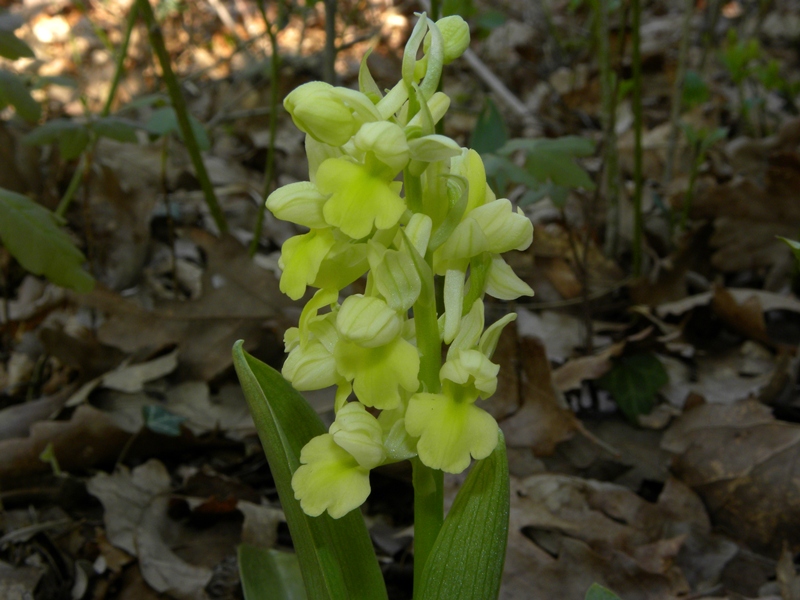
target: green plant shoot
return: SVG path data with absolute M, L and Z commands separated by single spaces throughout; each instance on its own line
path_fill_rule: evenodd
M 235 361 L 252 409 L 273 435 L 272 439 L 259 427 L 280 491 L 291 485 L 291 497 L 280 495 L 285 507 L 298 505 L 301 512 L 286 511 L 290 529 L 313 531 L 315 520 L 325 518 L 335 539 L 349 533 L 335 524 L 360 507 L 370 495 L 370 471 L 383 465 L 412 459 L 415 488 L 415 598 L 496 598 L 499 589 L 508 523 L 508 473 L 502 436 L 494 418 L 475 403 L 495 393 L 499 366 L 491 360 L 503 327 L 516 318 L 513 313 L 486 327 L 483 300 L 485 293 L 503 301 L 534 293 L 503 259 L 503 252 L 526 249 L 532 242 L 532 223 L 506 199 L 498 198 L 487 184 L 485 168 L 479 154 L 434 131 L 451 102 L 438 88 L 443 66 L 459 57 L 469 44 L 469 27 L 458 15 L 433 22 L 421 14 L 404 51 L 401 80 L 384 94 L 375 83 L 363 58 L 357 91 L 312 81 L 289 94 L 283 103 L 297 127 L 305 133 L 310 180 L 280 187 L 267 198 L 266 207 L 277 217 L 310 229 L 286 241 L 282 247 L 280 290 L 297 301 L 314 288 L 296 326 L 285 332 L 286 360 L 281 374 L 298 391 L 336 387 L 335 420 L 326 433 L 293 437 L 297 424 L 282 421 L 265 367 L 235 347 Z M 442 473 L 462 473 L 475 460 L 479 461 L 443 524 Z M 305 550 L 299 556 L 302 575 L 336 583 L 335 566 L 314 563 L 323 553 Z M 365 293 L 339 298 L 345 287 L 366 275 Z M 469 590 L 457 582 L 474 576 L 473 570 L 484 574 Z M 444 289 L 442 306 L 436 307 L 436 278 Z M 299 456 L 283 449 L 301 441 Z M 304 402 L 297 393 L 288 401 L 284 393 L 280 402 Z

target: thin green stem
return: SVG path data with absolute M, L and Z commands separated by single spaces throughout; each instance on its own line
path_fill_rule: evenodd
M 443 498 L 443 472 L 426 466 L 417 458 L 413 458 L 412 463 L 412 479 L 414 490 L 414 596 L 415 600 L 424 600 L 421 596 L 421 590 L 422 574 L 426 563 L 444 521 Z
M 440 530 L 444 519 L 443 502 L 443 471 L 431 469 L 416 458 L 412 460 L 413 473 L 415 528 L 414 551 L 414 597 L 420 599 L 420 587 L 425 564 Z M 417 344 L 420 356 L 419 378 L 422 384 L 422 392 L 437 393 L 441 390 L 439 375 L 441 366 L 442 348 L 439 332 L 433 269 L 433 255 L 429 250 L 424 259 L 426 265 L 420 265 L 420 274 L 424 279 L 419 297 L 413 307 Z M 406 169 L 404 176 L 408 206 L 422 206 L 421 189 L 421 178 L 413 176 Z M 416 212 L 420 211 L 412 208 Z
M 269 145 L 267 155 L 263 188 L 252 239 L 249 250 L 250 257 L 254 256 L 257 250 L 262 230 L 265 210 L 265 200 L 269 193 L 274 178 L 275 166 L 275 146 L 277 127 L 279 95 L 279 88 L 278 83 L 279 79 L 280 57 L 277 39 L 275 32 L 265 10 L 263 0 L 257 3 L 268 32 L 272 52 L 271 61 Z
M 220 233 L 227 233 L 228 227 L 225 217 L 216 197 L 213 186 L 207 173 L 195 135 L 190 123 L 186 103 L 181 91 L 179 83 L 171 67 L 170 59 L 165 46 L 163 35 L 154 15 L 148 0 L 137 0 L 140 12 L 147 26 L 150 43 L 161 65 L 163 76 L 178 122 L 186 147 L 193 165 L 207 205 L 214 221 Z
M 643 243 L 642 189 L 643 185 L 642 166 L 642 131 L 643 127 L 642 104 L 642 79 L 641 44 L 641 0 L 632 0 L 631 4 L 632 24 L 632 61 L 634 128 L 635 137 L 634 156 L 634 195 L 633 199 L 634 209 L 633 256 L 633 264 L 632 269 L 634 277 L 640 275 L 642 269 Z
M 124 68 L 124 61 L 126 57 L 132 32 L 138 17 L 138 4 L 133 4 L 129 10 L 124 37 L 116 57 L 115 70 L 101 114 L 102 118 L 109 115 Z M 83 172 L 87 168 L 86 159 L 87 154 L 92 154 L 97 143 L 96 137 L 91 144 L 89 151 L 82 154 L 79 165 L 74 172 L 69 184 L 56 210 L 56 214 L 61 217 L 65 215 L 80 186 L 83 176 Z
M 682 26 L 682 35 L 679 50 L 678 63 L 672 93 L 670 119 L 670 130 L 664 174 L 662 186 L 662 190 L 666 190 L 672 178 L 676 150 L 680 126 L 680 109 L 688 55 L 688 49 L 691 30 L 691 19 L 694 9 L 695 0 L 684 0 L 684 18 Z
M 443 499 L 443 472 L 426 466 L 416 457 L 412 462 L 413 470 L 415 538 L 414 543 L 414 597 L 419 599 L 420 589 L 424 567 L 444 520 Z M 435 297 L 432 281 L 427 294 L 414 304 L 414 313 L 417 341 L 420 354 L 420 379 L 425 390 L 430 393 L 440 392 L 439 372 L 441 365 L 441 343 L 439 335 Z M 432 256 L 430 252 L 426 259 L 427 265 L 432 266 Z

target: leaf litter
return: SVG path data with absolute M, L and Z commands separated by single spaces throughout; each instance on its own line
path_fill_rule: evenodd
M 683 14 L 676 6 L 645 6 L 645 234 L 652 261 L 645 278 L 630 280 L 628 256 L 608 252 L 591 186 L 547 194 L 515 184 L 502 191 L 525 206 L 536 227 L 533 250 L 506 257 L 538 293 L 532 303 L 519 306 L 518 328 L 505 331 L 496 352 L 502 363 L 498 393 L 485 405 L 506 433 L 512 477 L 511 531 L 502 598 L 582 598 L 591 583 L 600 583 L 626 598 L 797 598 L 798 478 L 795 470 L 800 402 L 797 391 L 800 300 L 792 250 L 775 236 L 795 240 L 800 226 L 797 205 L 800 128 L 788 105 L 797 95 L 767 90 L 750 123 L 741 117 L 735 88 L 717 66 L 702 104 L 681 115 L 694 130 L 729 128 L 702 159 L 683 237 L 675 245 L 667 232 L 691 185 L 692 143 L 685 133 L 678 136 L 671 180 L 664 183 L 672 125 L 667 111 Z M 246 249 L 261 192 L 270 118 L 264 114 L 270 84 L 259 77 L 266 42 L 248 36 L 264 28 L 254 10 L 225 1 L 243 45 L 237 46 L 214 11 L 186 10 L 191 28 L 173 13 L 163 15 L 167 41 L 196 119 L 211 126 L 205 160 L 233 233 L 217 236 L 182 144 L 171 138 L 162 170 L 162 143 L 101 141 L 85 197 L 66 216 L 101 286 L 80 296 L 20 271 L 0 249 L 4 280 L 0 369 L 0 598 L 233 598 L 239 595 L 234 546 L 243 541 L 264 548 L 291 549 L 274 487 L 243 399 L 231 374 L 230 346 L 242 337 L 255 355 L 279 367 L 283 333 L 300 311 L 277 292 L 275 252 L 291 233 L 267 217 L 254 261 Z M 491 122 L 507 133 L 499 146 L 484 132 L 472 138 L 496 151 L 512 138 L 577 136 L 600 143 L 600 79 L 586 38 L 588 3 L 501 3 L 495 8 L 476 0 L 472 49 L 531 113 L 526 122 L 494 92 L 487 93 L 466 65 L 449 66 L 444 88 L 461 108 L 445 126 L 465 144 L 489 97 L 495 108 Z M 45 76 L 79 72 L 82 88 L 53 85 L 47 91 L 53 118 L 79 118 L 103 104 L 111 60 L 92 23 L 119 44 L 126 5 L 93 5 L 84 13 L 61 1 L 43 8 L 18 30 L 42 60 L 30 68 Z M 401 467 L 376 473 L 367 515 L 388 582 L 397 575 L 392 598 L 408 598 L 408 471 Z M 19 125 L 3 120 L 1 185 L 54 208 L 74 169 L 49 148 L 24 146 Z M 395 71 L 410 15 L 371 3 L 367 12 L 342 18 L 344 41 L 336 67 L 343 84 L 351 85 L 371 35 L 379 46 L 370 60 L 377 78 Z M 786 62 L 788 87 L 795 62 L 784 49 L 800 32 L 790 1 L 771 3 L 759 24 L 744 3 L 729 2 L 717 28 L 759 29 L 764 51 Z M 283 90 L 320 75 L 321 21 L 293 16 L 278 38 L 285 61 Z M 633 112 L 623 90 L 617 117 L 623 231 L 632 222 Z M 118 106 L 156 89 L 144 36 L 135 31 Z M 278 123 L 277 170 L 281 184 L 306 178 L 301 136 L 283 116 Z M 565 169 L 577 178 L 602 176 L 600 155 L 575 155 Z M 700 4 L 692 21 L 692 53 L 702 53 Z M 544 152 L 527 173 L 543 178 L 551 155 Z M 122 114 L 146 121 L 154 112 L 144 103 Z M 551 142 L 525 140 L 516 145 L 542 153 Z M 313 400 L 324 417 L 333 402 L 324 393 Z M 612 18 L 612 48 L 626 30 Z M 629 50 L 623 42 L 619 73 L 629 68 Z M 523 155 L 503 154 L 524 169 Z

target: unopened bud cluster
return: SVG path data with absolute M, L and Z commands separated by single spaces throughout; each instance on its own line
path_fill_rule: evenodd
M 278 218 L 307 227 L 310 231 L 287 240 L 282 248 L 280 289 L 294 300 L 302 297 L 309 286 L 318 289 L 302 310 L 298 328 L 290 328 L 284 337 L 288 355 L 282 374 L 300 391 L 336 386 L 336 418 L 328 433 L 312 439 L 304 448 L 291 484 L 306 514 L 316 516 L 326 511 L 336 519 L 362 504 L 369 494 L 369 471 L 377 466 L 418 456 L 426 466 L 452 473 L 462 472 L 472 460 L 488 457 L 499 441 L 496 420 L 474 403 L 495 393 L 499 367 L 491 359 L 503 327 L 516 317 L 513 313 L 485 329 L 483 294 L 507 301 L 533 292 L 500 256 L 506 251 L 527 249 L 532 240 L 532 223 L 506 199 L 497 199 L 487 184 L 480 155 L 433 131 L 451 101 L 436 90 L 443 65 L 457 58 L 469 46 L 469 27 L 457 16 L 433 23 L 421 15 L 403 55 L 403 79 L 384 95 L 371 77 L 364 57 L 359 76 L 359 92 L 314 81 L 297 88 L 283 102 L 296 124 L 305 134 L 310 181 L 286 185 L 269 196 L 266 207 Z M 432 336 L 449 346 L 434 387 L 421 378 L 421 336 Z M 340 299 L 340 290 L 367 274 L 365 293 Z M 443 277 L 443 312 L 435 314 L 435 277 Z M 434 328 L 423 328 L 420 319 L 423 309 L 434 311 Z M 421 45 L 425 56 L 416 60 Z

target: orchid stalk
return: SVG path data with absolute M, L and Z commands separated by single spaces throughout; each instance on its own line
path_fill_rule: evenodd
M 363 57 L 357 91 L 315 81 L 298 87 L 283 102 L 297 127 L 305 133 L 310 180 L 282 186 L 269 196 L 265 206 L 278 218 L 309 228 L 282 245 L 280 290 L 295 300 L 309 296 L 297 325 L 284 334 L 287 357 L 281 373 L 299 392 L 335 386 L 335 419 L 328 432 L 313 437 L 303 447 L 290 483 L 295 497 L 306 516 L 339 519 L 360 507 L 370 495 L 369 471 L 394 462 L 413 460 L 415 489 L 415 597 L 421 597 L 422 572 L 442 527 L 442 473 L 459 473 L 492 454 L 503 441 L 497 422 L 475 402 L 492 396 L 496 389 L 499 365 L 491 361 L 503 328 L 517 317 L 513 313 L 486 327 L 483 298 L 486 294 L 503 301 L 534 294 L 503 259 L 503 252 L 526 249 L 532 242 L 532 223 L 510 200 L 497 198 L 488 185 L 481 156 L 434 131 L 451 102 L 438 88 L 443 66 L 459 57 L 469 45 L 469 27 L 460 17 L 446 17 L 434 23 L 421 13 L 404 52 L 401 82 L 383 93 L 375 83 Z M 365 293 L 342 298 L 344 288 L 366 276 Z M 436 306 L 436 279 L 443 280 L 443 304 Z

